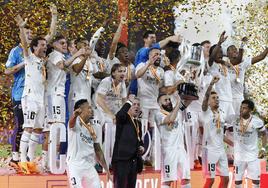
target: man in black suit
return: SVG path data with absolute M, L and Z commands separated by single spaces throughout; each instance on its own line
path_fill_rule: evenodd
M 113 180 L 115 188 L 135 188 L 135 187 L 139 165 L 139 163 L 137 167 L 137 162 L 140 158 L 144 151 L 143 143 L 141 139 L 141 122 L 137 119 L 140 113 L 140 103 L 139 99 L 134 97 L 130 97 L 129 99 L 122 107 L 116 115 L 116 135 L 113 153 L 112 162 L 114 176 Z

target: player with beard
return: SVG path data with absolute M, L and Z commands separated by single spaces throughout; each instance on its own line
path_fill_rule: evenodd
M 31 41 L 30 45 L 31 53 L 29 51 L 24 28 L 26 22 L 18 15 L 16 18 L 16 22 L 20 29 L 20 33 L 21 43 L 23 49 L 23 53 L 25 60 L 25 86 L 23 91 L 22 100 L 22 105 L 24 116 L 23 132 L 20 143 L 21 163 L 19 163 L 23 173 L 30 174 L 31 170 L 35 171 L 35 169 L 31 169 L 32 163 L 26 163 L 28 161 L 27 157 L 29 157 L 30 162 L 32 162 L 34 158 L 36 147 L 36 143 L 38 143 L 39 137 L 42 132 L 45 114 L 45 105 L 44 101 L 45 89 L 45 82 L 46 78 L 44 73 L 45 69 L 45 60 L 47 47 L 47 43 L 45 39 L 41 37 L 36 37 Z
M 216 92 L 212 90 L 213 85 L 219 81 L 219 77 L 213 77 L 213 78 L 207 90 L 203 102 L 202 107 L 203 115 L 202 113 L 203 121 L 203 149 L 202 162 L 204 173 L 205 173 L 206 181 L 203 188 L 212 188 L 216 174 L 216 168 L 219 173 L 221 179 L 219 187 L 223 188 L 227 188 L 229 180 L 229 176 L 228 163 L 226 153 L 224 147 L 224 141 L 230 145 L 234 145 L 231 141 L 224 137 L 224 133 L 226 118 L 227 120 L 225 113 L 220 108 L 219 98 Z
M 162 184 L 161 188 L 169 188 L 171 185 L 171 183 L 177 181 L 178 177 L 181 179 L 181 188 L 190 188 L 190 168 L 189 159 L 185 149 L 185 144 L 184 140 L 185 128 L 182 123 L 183 119 L 182 113 L 190 103 L 192 101 L 184 101 L 183 103 L 177 95 L 176 100 L 176 104 L 174 109 L 169 96 L 165 94 L 161 94 L 158 98 L 158 102 L 161 110 L 157 112 L 155 117 L 157 126 L 158 126 L 160 132 L 161 142 L 162 165 L 161 169 L 162 179 Z
M 138 97 L 140 100 L 141 107 L 142 111 L 142 129 L 144 134 L 148 129 L 148 126 L 150 129 L 148 130 L 154 132 L 154 116 L 157 111 L 158 111 L 159 107 L 157 102 L 157 98 L 159 94 L 159 90 L 164 84 L 163 80 L 164 78 L 164 71 L 160 66 L 161 59 L 160 54 L 160 50 L 157 48 L 151 48 L 149 52 L 149 59 L 148 61 L 144 63 L 140 63 L 136 68 L 135 74 L 138 80 Z M 155 134 L 157 134 L 157 132 L 155 132 L 152 136 L 153 146 L 154 144 L 155 138 Z M 158 157 L 156 156 L 150 155 L 152 156 L 150 157 Z M 150 126 L 150 128 L 148 125 L 148 121 Z M 151 150 L 151 154 L 152 152 L 154 150 Z M 153 159 L 151 159 L 152 161 L 153 163 Z
M 107 175 L 107 179 L 111 179 L 108 167 L 106 162 L 100 145 L 101 141 L 101 131 L 97 131 L 99 130 L 93 120 L 94 114 L 92 109 L 86 99 L 81 99 L 76 102 L 74 108 L 74 112 L 69 122 L 68 129 L 68 143 L 67 160 L 66 160 L 68 168 L 67 171 L 68 176 L 71 187 L 76 188 L 86 187 L 87 188 L 101 188 L 100 178 L 94 167 L 96 162 L 95 159 L 96 158 L 106 171 Z
M 251 179 L 253 184 L 253 188 L 260 188 L 260 172 L 261 174 L 260 165 L 260 161 L 258 158 L 259 146 L 258 141 L 258 136 L 263 137 L 262 142 L 263 147 L 260 153 L 260 157 L 265 151 L 265 147 L 267 143 L 267 135 L 265 127 L 262 120 L 256 116 L 252 114 L 254 109 L 254 103 L 249 100 L 244 100 L 240 106 L 240 115 L 235 115 L 230 123 L 234 126 L 230 129 L 234 131 L 234 164 L 235 188 L 242 188 L 242 182 L 245 171 L 247 171 L 247 178 Z

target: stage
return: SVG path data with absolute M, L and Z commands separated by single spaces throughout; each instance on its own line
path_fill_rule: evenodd
M 61 188 L 68 187 L 68 181 L 66 175 L 14 175 L 12 176 L 0 176 L 0 188 Z M 137 183 L 135 188 L 160 188 L 161 182 L 161 176 L 159 171 L 145 170 L 144 172 L 138 175 Z M 204 182 L 203 176 L 201 171 L 191 171 L 191 184 L 192 188 L 201 188 Z M 111 182 L 107 183 L 105 174 L 100 175 L 102 186 L 104 188 L 112 188 L 113 186 Z M 268 188 L 268 173 L 261 175 L 261 188 Z M 248 181 L 244 181 L 244 187 L 251 188 L 251 183 Z M 179 188 L 179 182 L 175 183 L 177 184 L 173 184 L 172 188 Z M 214 187 L 216 188 L 219 182 L 219 178 L 216 178 L 216 182 Z M 230 174 L 230 180 L 234 180 L 231 172 Z M 229 186 L 230 188 L 233 186 Z

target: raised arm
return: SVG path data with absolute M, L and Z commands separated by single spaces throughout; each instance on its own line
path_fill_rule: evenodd
M 79 108 L 75 110 L 69 121 L 69 128 L 71 128 L 71 129 L 75 127 L 76 119 L 82 112 L 83 111 Z
M 23 20 L 21 16 L 19 15 L 18 14 L 15 18 L 15 22 L 16 21 L 18 26 L 19 26 L 20 31 L 20 35 L 21 45 L 23 49 L 23 51 L 24 57 L 28 57 L 29 55 L 28 49 L 28 45 L 25 33 L 24 28 L 27 22 L 27 19 Z
M 86 62 L 86 61 L 90 55 L 92 51 L 91 49 L 83 49 L 81 50 L 85 52 L 80 52 L 84 55 L 82 55 L 82 60 L 78 63 L 73 65 L 72 68 L 75 73 L 78 74 L 82 71 L 84 66 Z
M 181 43 L 182 41 L 182 37 L 179 35 L 172 35 L 174 36 L 170 36 L 166 38 L 165 39 L 160 41 L 159 43 L 160 47 L 161 48 L 165 47 L 170 41 L 175 42 Z
M 210 94 L 212 90 L 213 85 L 217 82 L 218 82 L 219 78 L 220 77 L 215 76 L 215 78 L 214 76 L 208 88 L 207 89 L 206 94 L 205 92 L 205 96 L 203 100 L 202 107 L 202 111 L 207 111 L 208 107 L 208 102 Z
M 75 54 L 65 61 L 59 61 L 56 65 L 57 67 L 63 70 L 64 70 L 70 66 L 76 58 L 82 55 L 84 55 L 85 51 L 86 50 L 81 49 L 79 50 L 75 53 Z
M 228 36 L 225 36 L 225 30 L 220 36 L 219 40 L 217 44 L 213 50 L 209 58 L 209 62 L 208 60 L 209 66 L 213 66 L 212 65 L 216 58 L 216 56 L 220 50 L 221 46 L 222 43 L 226 40 Z
M 107 114 L 113 119 L 115 119 L 115 116 L 109 108 L 106 103 L 105 99 L 105 95 L 98 93 L 97 94 L 96 99 L 96 103 L 101 107 L 103 111 Z
M 52 18 L 49 32 L 45 37 L 45 38 L 47 42 L 47 43 L 51 43 L 50 42 L 56 34 L 57 22 L 57 9 L 56 5 L 52 4 L 50 7 L 51 15 L 52 13 Z
M 254 64 L 257 63 L 262 60 L 267 56 L 268 52 L 268 47 L 266 47 L 264 51 L 260 54 L 257 56 L 252 58 L 252 62 L 250 63 Z
M 121 35 L 121 30 L 122 32 L 123 25 L 127 24 L 126 12 L 122 12 L 121 17 L 121 19 L 119 25 L 115 34 L 113 38 L 113 39 L 109 52 L 109 57 L 111 61 L 115 56 L 115 54 L 117 47 L 117 45 Z
M 136 78 L 139 78 L 143 76 L 149 67 L 149 66 L 153 65 L 156 60 L 158 59 L 157 55 L 156 55 L 152 57 L 149 57 L 149 59 L 142 68 L 141 67 L 138 71 L 137 70 L 135 74 Z

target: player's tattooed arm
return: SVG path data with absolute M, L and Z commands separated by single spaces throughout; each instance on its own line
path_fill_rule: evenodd
M 96 158 L 97 160 L 105 170 L 107 174 L 107 178 L 111 180 L 111 178 L 108 166 L 105 159 L 103 152 L 99 143 L 94 143 L 94 149 L 96 154 Z
M 210 94 L 212 90 L 213 85 L 217 82 L 218 82 L 219 78 L 220 77 L 215 76 L 215 78 L 214 76 L 205 94 L 205 96 L 203 100 L 202 107 L 202 111 L 207 111 L 208 107 L 208 102 Z

